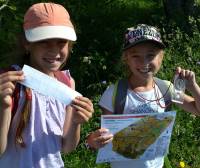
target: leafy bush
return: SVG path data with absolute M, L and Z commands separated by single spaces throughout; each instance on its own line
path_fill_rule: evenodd
M 86 135 L 91 131 L 99 127 L 101 113 L 98 104 L 100 96 L 108 85 L 116 80 L 123 75 L 120 61 L 121 53 L 121 49 L 123 41 L 123 33 L 127 27 L 133 26 L 139 23 L 143 23 L 158 26 L 163 34 L 163 39 L 167 46 L 163 64 L 157 76 L 163 79 L 172 80 L 175 69 L 178 66 L 192 70 L 195 72 L 198 83 L 200 83 L 200 33 L 199 2 L 195 0 L 194 12 L 190 12 L 194 15 L 180 17 L 177 12 L 175 17 L 168 18 L 164 9 L 162 0 L 105 0 L 96 1 L 92 0 L 70 0 L 66 1 L 60 0 L 53 1 L 62 4 L 68 9 L 75 24 L 78 37 L 78 42 L 74 45 L 73 52 L 66 67 L 70 69 L 73 77 L 75 78 L 77 90 L 85 96 L 87 96 L 93 100 L 95 111 L 94 117 L 87 123 L 82 126 L 81 135 L 81 140 L 77 150 L 67 155 L 63 155 L 66 167 L 69 168 L 83 167 L 88 168 L 108 168 L 108 164 L 95 165 L 96 153 L 85 149 L 84 143 Z M 178 167 L 179 161 L 184 161 L 189 168 L 199 168 L 200 162 L 200 144 L 199 133 L 200 119 L 175 107 L 173 108 L 178 111 L 169 152 L 169 159 L 173 167 Z M 16 34 L 20 33 L 22 28 L 23 16 L 27 8 L 32 4 L 41 1 L 37 0 L 27 0 L 13 1 L 9 0 L 9 6 L 0 11 L 0 41 L 1 45 L 0 54 L 0 67 L 8 65 L 14 58 L 9 56 L 17 53 L 15 46 L 17 42 Z M 1 0 L 0 3 L 1 6 L 5 1 Z M 9 51 L 14 51 L 11 55 Z M 42 0 L 43 3 L 48 0 Z

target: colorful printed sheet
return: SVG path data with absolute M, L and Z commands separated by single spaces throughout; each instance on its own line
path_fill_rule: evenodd
M 166 155 L 168 151 L 173 125 L 175 120 L 176 112 L 174 111 L 169 111 L 171 112 L 159 113 L 140 114 L 134 115 L 101 115 L 101 127 L 107 128 L 114 135 L 112 143 L 107 144 L 107 145 L 99 150 L 98 153 L 96 162 L 99 163 L 105 162 L 122 161 L 133 159 L 140 159 L 149 160 L 158 157 Z

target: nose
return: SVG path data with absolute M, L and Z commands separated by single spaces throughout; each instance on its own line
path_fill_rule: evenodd
M 141 59 L 140 63 L 141 61 L 141 63 L 144 67 L 148 67 L 150 62 L 150 60 L 147 56 L 143 56 Z
M 60 47 L 56 44 L 58 43 L 51 41 L 53 42 L 48 43 L 48 49 L 50 53 L 54 53 L 55 54 L 59 53 Z

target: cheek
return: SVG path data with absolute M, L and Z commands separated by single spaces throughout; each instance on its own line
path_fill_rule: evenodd
M 159 55 L 158 60 L 158 64 L 161 65 L 163 60 L 163 55 Z
M 155 60 L 154 65 L 157 72 L 160 68 L 162 63 L 162 59 L 161 58 L 157 58 L 159 59 Z
M 67 45 L 66 47 L 63 47 L 60 51 L 60 52 L 62 56 L 62 57 L 66 57 L 67 58 L 69 53 L 69 49 Z

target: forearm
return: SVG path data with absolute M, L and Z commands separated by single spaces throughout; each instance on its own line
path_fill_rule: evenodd
M 62 142 L 62 150 L 64 153 L 68 153 L 74 150 L 78 144 L 80 139 L 80 124 L 78 124 L 71 122 L 71 123 L 68 129 L 64 132 Z
M 197 83 L 195 83 L 193 89 L 192 87 L 191 93 L 195 101 L 195 107 L 198 114 L 199 116 L 200 114 L 200 88 Z
M 0 156 L 5 152 L 7 144 L 8 134 L 11 121 L 11 109 L 12 108 L 8 107 L 7 108 L 1 107 L 0 114 Z

